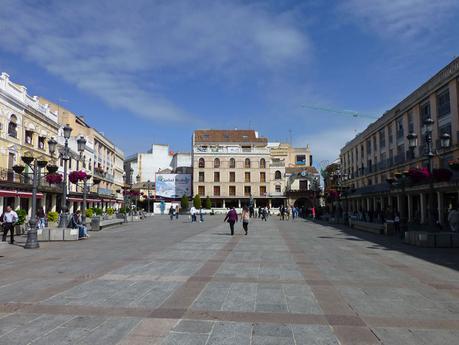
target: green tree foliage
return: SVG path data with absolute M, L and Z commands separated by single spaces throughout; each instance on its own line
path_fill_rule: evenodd
M 211 201 L 208 195 L 205 200 L 204 206 L 205 204 L 205 209 L 211 209 L 212 206 Z
M 193 198 L 193 203 L 194 207 L 198 209 L 201 208 L 202 205 L 200 196 L 199 195 L 195 195 L 194 200 Z
M 185 210 L 189 208 L 189 201 L 187 196 L 185 195 L 183 195 L 181 199 L 181 208 Z

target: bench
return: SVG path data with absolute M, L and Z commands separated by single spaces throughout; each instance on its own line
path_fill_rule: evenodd
M 349 222 L 350 227 L 352 228 L 377 234 L 383 234 L 385 229 L 385 225 L 383 224 L 371 223 L 355 220 L 351 218 Z
M 412 245 L 421 247 L 440 248 L 455 248 L 459 247 L 459 233 L 447 232 L 439 232 L 415 231 L 406 231 L 405 234 L 404 242 Z
M 38 241 L 75 241 L 79 239 L 78 229 L 66 228 L 46 228 L 42 229 L 37 229 L 37 237 Z
M 101 220 L 97 218 L 93 218 L 91 221 L 90 231 L 99 231 L 106 227 L 112 226 L 115 225 L 120 225 L 124 223 L 124 219 L 121 219 L 117 218 L 105 220 Z

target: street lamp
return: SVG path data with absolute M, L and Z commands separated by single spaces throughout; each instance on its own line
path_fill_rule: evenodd
M 432 161 L 434 156 L 439 156 L 438 151 L 433 152 L 432 137 L 432 132 L 435 121 L 429 116 L 423 123 L 425 133 L 425 137 L 426 149 L 424 153 L 428 160 L 428 167 L 431 177 L 433 173 L 433 163 Z M 443 133 L 440 137 L 440 143 L 441 149 L 446 149 L 450 147 L 451 143 L 451 139 L 449 133 Z M 407 137 L 409 143 L 409 147 L 412 153 L 414 159 L 414 150 L 417 145 L 417 137 L 416 133 L 412 132 Z M 429 204 L 430 212 L 433 212 L 433 199 L 434 195 L 433 184 L 432 179 L 430 182 L 431 194 L 429 198 Z M 430 214 L 428 218 L 431 218 Z
M 148 209 L 147 214 L 151 213 L 150 212 L 150 186 L 151 182 L 149 179 L 147 182 L 147 207 Z
M 72 132 L 72 128 L 67 124 L 63 128 L 63 132 L 65 141 L 64 145 L 64 149 L 61 154 L 59 152 L 59 156 L 64 162 L 64 170 L 62 186 L 63 186 L 61 205 L 61 215 L 59 223 L 59 228 L 63 228 L 67 227 L 68 223 L 67 202 L 67 163 L 70 158 L 70 151 L 68 145 L 68 141 Z M 50 145 L 48 142 L 51 155 L 53 155 L 56 149 L 57 143 L 53 138 Z M 84 143 L 86 143 L 85 139 L 83 137 Z
M 37 204 L 37 192 L 38 188 L 41 169 L 47 167 L 48 161 L 43 157 L 35 158 L 30 154 L 26 154 L 20 158 L 32 171 L 33 175 L 32 186 L 32 212 L 31 216 L 29 220 L 29 229 L 27 232 L 27 239 L 24 248 L 28 249 L 32 249 L 39 248 L 39 244 L 37 238 L 37 224 L 36 220 Z M 20 165 L 15 165 L 13 168 L 14 172 L 22 176 L 25 167 Z

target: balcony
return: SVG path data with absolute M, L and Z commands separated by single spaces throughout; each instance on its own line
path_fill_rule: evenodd
M 98 188 L 98 190 L 97 190 L 99 195 L 104 196 L 113 196 L 114 194 L 114 193 L 111 189 L 105 188 Z

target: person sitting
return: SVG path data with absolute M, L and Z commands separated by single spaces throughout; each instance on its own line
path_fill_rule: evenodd
M 79 239 L 85 239 L 89 238 L 87 227 L 83 225 L 82 221 L 81 214 L 80 210 L 78 210 L 73 214 L 72 219 L 72 228 L 77 228 L 79 231 Z

